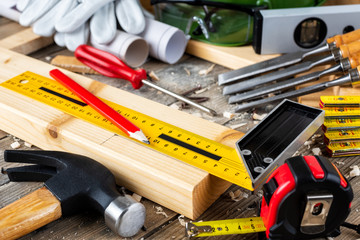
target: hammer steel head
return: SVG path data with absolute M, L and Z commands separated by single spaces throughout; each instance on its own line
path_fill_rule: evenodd
M 45 185 L 61 203 L 62 214 L 63 216 L 75 213 L 85 209 L 96 209 L 104 215 L 107 224 L 112 230 L 125 237 L 131 236 L 137 233 L 143 225 L 145 220 L 145 209 L 143 205 L 135 201 L 129 196 L 124 196 L 119 193 L 116 188 L 115 178 L 111 172 L 104 166 L 93 159 L 80 155 L 56 151 L 31 151 L 7 150 L 3 154 L 5 161 L 10 162 L 32 163 L 33 165 L 6 169 L 6 171 L 11 181 L 45 181 Z M 112 221 L 106 220 L 107 219 L 112 219 Z

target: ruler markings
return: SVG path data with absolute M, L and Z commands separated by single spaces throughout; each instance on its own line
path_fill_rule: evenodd
M 248 174 L 242 161 L 235 149 L 195 134 L 135 111 L 119 105 L 104 99 L 100 99 L 116 111 L 142 129 L 144 133 L 151 143 L 149 147 L 202 169 L 214 175 L 229 181 L 250 190 L 253 190 L 252 184 Z M 53 80 L 30 72 L 27 72 L 5 82 L 0 85 L 15 91 L 56 108 L 74 116 L 122 136 L 126 137 L 124 133 L 109 121 L 89 106 L 80 104 L 81 100 L 70 91 L 65 88 L 60 84 Z

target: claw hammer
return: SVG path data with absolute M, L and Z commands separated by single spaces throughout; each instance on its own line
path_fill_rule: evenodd
M 124 237 L 130 237 L 136 234 L 144 224 L 145 218 L 145 208 L 141 203 L 137 202 L 128 195 L 122 195 L 117 191 L 114 176 L 108 169 L 93 159 L 80 155 L 65 152 L 55 151 L 35 151 L 5 150 L 4 155 L 5 162 L 31 163 L 32 165 L 5 169 L 10 181 L 45 181 L 45 186 L 16 201 L 0 210 L 0 239 L 16 239 L 37 229 L 63 216 L 69 215 L 87 209 L 94 209 L 104 214 L 105 222 L 109 228 L 118 234 Z

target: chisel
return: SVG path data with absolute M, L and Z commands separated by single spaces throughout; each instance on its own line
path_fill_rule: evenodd
M 334 47 L 339 47 L 340 45 L 347 44 L 354 41 L 358 40 L 360 37 L 360 29 L 341 35 L 337 35 L 326 40 L 326 45 L 310 51 L 306 52 L 299 52 L 288 54 L 283 55 L 266 61 L 261 62 L 235 70 L 224 73 L 218 76 L 218 84 L 222 85 L 234 82 L 240 80 L 244 78 L 253 76 L 262 73 L 273 70 L 278 68 L 288 66 L 300 62 L 305 58 L 309 56 L 325 52 Z
M 325 82 L 293 91 L 277 95 L 273 97 L 263 99 L 251 102 L 245 104 L 239 105 L 235 108 L 235 112 L 243 111 L 259 106 L 282 100 L 286 98 L 290 98 L 304 95 L 312 93 L 321 91 L 330 87 L 339 86 L 351 83 L 353 87 L 359 86 L 360 80 L 360 66 L 356 67 L 358 68 L 350 69 L 348 74 L 344 76 L 334 80 Z
M 331 62 L 338 62 L 341 58 L 345 58 L 350 56 L 350 55 L 360 51 L 360 41 L 356 41 L 351 43 L 339 46 L 331 49 L 331 54 L 325 56 L 319 57 L 313 60 L 308 61 L 295 65 L 289 67 L 282 70 L 277 71 L 250 79 L 232 84 L 224 87 L 223 92 L 224 95 L 232 94 L 248 90 L 253 88 L 261 84 L 264 84 L 272 82 L 276 80 L 280 80 L 311 69 L 312 68 L 319 65 Z
M 237 103 L 256 98 L 263 96 L 270 93 L 274 93 L 279 91 L 293 87 L 312 81 L 317 80 L 324 76 L 340 72 L 344 72 L 352 68 L 355 68 L 360 65 L 360 53 L 357 53 L 352 57 L 341 59 L 339 63 L 329 68 L 322 71 L 316 71 L 298 78 L 294 78 L 283 81 L 266 86 L 254 89 L 254 90 L 238 94 L 230 97 L 228 103 Z

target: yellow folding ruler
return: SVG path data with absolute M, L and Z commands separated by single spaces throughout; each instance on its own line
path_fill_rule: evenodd
M 330 144 L 326 146 L 326 150 L 327 150 L 331 157 L 339 157 L 350 156 L 359 155 L 360 153 L 360 142 L 343 142 L 339 143 L 330 143 Z
M 324 123 L 323 125 L 324 131 L 331 130 L 352 129 L 360 129 L 360 118 L 356 119 L 357 118 L 336 118 L 332 119 L 330 118 L 328 119 L 324 119 Z
M 162 121 L 111 102 L 104 99 L 100 99 L 103 101 L 141 129 L 149 140 L 151 145 L 144 144 L 144 147 L 148 147 L 202 169 L 212 174 L 249 190 L 254 190 L 252 182 L 242 160 L 235 149 L 208 139 Z M 54 80 L 36 74 L 28 71 L 22 74 L 0 84 L 0 86 L 4 87 L 51 106 L 73 116 L 91 123 L 122 136 L 126 136 L 123 132 L 106 119 L 59 83 Z
M 327 131 L 324 133 L 325 141 L 328 145 L 330 143 L 343 142 L 347 142 L 360 141 L 360 129 L 351 130 L 347 129 L 343 129 L 341 130 L 333 130 Z
M 204 237 L 225 235 L 238 234 L 244 234 L 251 233 L 262 232 L 266 231 L 266 227 L 264 225 L 263 219 L 260 217 L 255 217 L 251 218 L 247 218 L 233 219 L 212 221 L 200 222 L 186 222 L 186 233 L 187 237 Z
M 360 118 L 360 108 L 344 107 L 335 107 L 331 108 L 325 108 L 325 118 Z
M 320 105 L 322 108 L 331 107 L 360 107 L 360 96 L 321 96 L 320 99 Z

